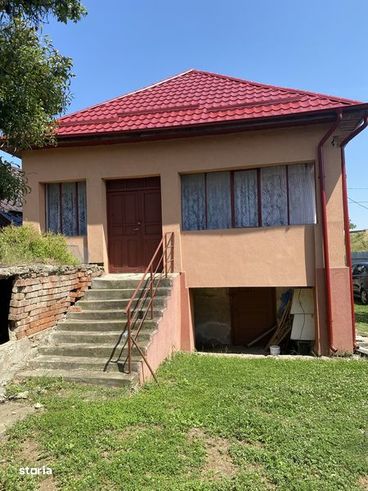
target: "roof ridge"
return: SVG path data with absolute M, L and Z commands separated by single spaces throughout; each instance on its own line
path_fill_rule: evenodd
M 117 101 L 126 97 L 157 86 L 191 72 L 197 71 L 194 69 L 189 69 L 172 76 L 157 82 L 129 92 L 106 100 L 69 113 L 61 117 L 59 117 L 57 121 L 60 121 L 70 117 L 76 114 L 79 114 L 102 105 L 115 101 Z
M 220 74 L 213 72 L 202 70 L 192 69 L 191 71 L 208 75 L 215 77 L 236 81 L 237 82 L 251 84 L 260 87 L 264 87 L 272 89 L 276 89 L 281 90 L 285 92 L 293 92 L 297 94 L 302 94 L 312 96 L 316 96 L 328 98 L 337 101 L 341 102 L 354 103 L 361 103 L 363 102 L 353 99 L 349 99 L 323 93 L 304 90 L 305 89 L 298 89 L 263 83 L 246 79 L 242 79 L 238 77 Z

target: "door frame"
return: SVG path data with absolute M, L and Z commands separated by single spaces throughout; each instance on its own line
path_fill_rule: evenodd
M 161 220 L 160 236 L 162 237 L 163 230 L 162 225 L 162 204 L 161 181 L 160 175 L 156 175 L 154 176 L 128 177 L 109 179 L 105 179 L 106 199 L 106 212 L 107 234 L 107 255 L 108 271 L 112 273 L 137 273 L 144 272 L 145 267 L 139 268 L 132 268 L 125 271 L 117 272 L 111 270 L 115 269 L 112 265 L 110 260 L 111 256 L 110 248 L 112 243 L 111 238 L 111 225 L 109 211 L 109 195 L 118 194 L 131 191 L 155 190 L 160 192 Z

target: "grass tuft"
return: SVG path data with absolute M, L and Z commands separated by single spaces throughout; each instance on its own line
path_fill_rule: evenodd
M 368 336 L 368 305 L 364 305 L 355 303 L 355 313 L 356 327 L 357 333 L 364 336 Z
M 10 226 L 0 229 L 0 265 L 19 265 L 35 263 L 42 263 L 62 265 L 77 265 L 78 261 L 69 250 L 64 235 L 49 233 L 42 234 L 30 226 L 26 225 L 21 227 Z

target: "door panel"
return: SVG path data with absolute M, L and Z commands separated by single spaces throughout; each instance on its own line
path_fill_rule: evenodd
M 230 288 L 231 308 L 232 330 L 233 345 L 237 346 L 242 346 L 246 345 L 275 324 L 276 320 L 275 288 Z
M 162 237 L 161 196 L 159 178 L 124 180 L 107 182 L 108 243 L 110 272 L 143 272 L 148 265 Z

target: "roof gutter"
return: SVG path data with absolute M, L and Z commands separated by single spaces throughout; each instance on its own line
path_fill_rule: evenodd
M 57 136 L 57 147 L 67 147 L 132 143 L 203 136 L 209 136 L 221 134 L 237 133 L 245 131 L 262 130 L 274 129 L 299 126 L 311 124 L 325 124 L 334 121 L 336 117 L 336 109 L 326 109 L 313 111 L 303 112 L 291 115 L 253 118 L 249 120 L 236 120 L 208 123 L 202 123 L 194 125 L 167 127 L 142 130 L 133 130 L 129 131 L 104 133 L 99 132 L 86 134 L 76 134 Z M 359 104 L 361 105 L 347 106 L 341 109 L 344 113 L 359 110 L 368 109 L 368 104 Z M 54 148 L 53 146 L 46 146 L 42 147 L 29 149 L 30 150 L 40 150 Z M 14 149 L 8 148 L 9 153 L 14 153 Z
M 352 257 L 351 252 L 350 229 L 350 225 L 348 205 L 347 182 L 347 178 L 345 156 L 345 146 L 356 136 L 368 126 L 368 116 L 366 115 L 359 123 L 357 127 L 340 143 L 341 157 L 342 188 L 343 199 L 344 221 L 345 246 L 346 254 L 346 264 L 349 269 L 349 275 L 350 297 L 351 304 L 352 328 L 352 337 L 354 348 L 356 348 L 356 333 L 355 322 L 354 299 L 352 272 Z
M 332 299 L 331 286 L 331 277 L 329 251 L 329 241 L 327 219 L 327 201 L 325 183 L 325 170 L 324 161 L 323 146 L 332 135 L 338 127 L 342 119 L 342 112 L 338 111 L 336 120 L 319 142 L 317 148 L 317 154 L 320 183 L 320 193 L 322 222 L 323 244 L 324 268 L 326 292 L 327 314 L 327 325 L 329 348 L 332 352 L 338 351 L 334 344 L 333 331 Z

